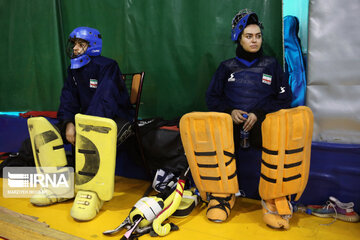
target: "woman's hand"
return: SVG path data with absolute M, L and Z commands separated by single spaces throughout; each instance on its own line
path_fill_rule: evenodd
M 248 132 L 252 129 L 257 120 L 257 116 L 253 113 L 249 113 L 248 115 L 248 119 L 245 122 L 243 126 L 243 129 Z
M 249 114 L 246 112 L 241 110 L 236 109 L 232 110 L 231 115 L 231 116 L 234 123 L 239 124 L 244 123 L 246 120 L 247 119 L 242 116 L 244 114 Z
M 68 122 L 70 123 L 67 123 L 66 127 L 66 131 L 65 136 L 66 134 L 66 140 L 71 143 L 71 144 L 75 146 L 75 144 L 76 130 L 74 124 L 72 122 Z

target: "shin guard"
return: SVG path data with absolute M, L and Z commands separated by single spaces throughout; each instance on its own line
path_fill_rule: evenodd
M 102 207 L 104 201 L 108 201 L 112 198 L 114 190 L 115 165 L 116 159 L 116 146 L 117 128 L 116 124 L 113 120 L 106 118 L 78 114 L 75 116 L 76 134 L 76 151 L 75 156 L 76 160 L 75 179 L 75 189 L 77 193 L 71 212 L 71 216 L 75 219 L 81 221 L 87 221 L 93 219 Z
M 272 203 L 276 209 L 276 213 L 280 215 L 292 215 L 291 207 L 286 198 L 296 193 L 296 201 L 300 198 L 306 186 L 308 179 L 310 164 L 310 156 L 313 127 L 313 116 L 309 107 L 301 106 L 290 109 L 284 109 L 267 115 L 262 125 L 263 149 L 262 153 L 261 174 L 259 189 L 260 196 L 269 207 Z
M 73 197 L 74 192 L 73 183 L 73 172 L 67 167 L 67 161 L 63 143 L 60 133 L 48 120 L 43 117 L 33 117 L 28 119 L 28 127 L 36 169 L 39 174 L 48 174 L 65 175 L 69 186 L 65 188 L 53 187 L 50 185 L 41 189 L 31 197 L 30 202 L 37 206 L 44 206 L 67 200 Z
M 27 120 L 32 148 L 36 167 L 37 167 L 37 171 L 42 171 L 41 167 L 63 167 L 67 165 L 66 156 L 62 139 L 59 132 L 48 120 L 43 117 L 32 117 Z
M 207 193 L 234 194 L 238 192 L 238 183 L 236 171 L 236 162 L 234 153 L 233 132 L 233 124 L 230 115 L 224 113 L 208 112 L 193 112 L 183 116 L 180 121 L 180 132 L 183 145 L 193 178 L 203 200 L 207 199 Z
M 100 199 L 104 201 L 110 200 L 113 196 L 116 155 L 116 145 L 117 127 L 114 121 L 110 119 L 92 116 L 78 114 L 75 116 L 76 128 L 76 151 L 75 156 L 76 160 L 75 181 L 75 190 L 89 190 L 97 193 Z

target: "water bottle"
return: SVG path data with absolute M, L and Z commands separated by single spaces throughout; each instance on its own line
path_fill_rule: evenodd
M 250 147 L 249 136 L 249 132 L 246 131 L 242 128 L 240 132 L 240 147 L 243 148 L 248 148 Z M 247 119 L 248 117 L 248 115 L 247 114 L 243 114 L 242 116 Z

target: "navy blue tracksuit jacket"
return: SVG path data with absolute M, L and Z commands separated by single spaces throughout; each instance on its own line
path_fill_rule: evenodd
M 129 100 L 129 95 L 122 79 L 120 70 L 116 61 L 102 56 L 97 56 L 92 58 L 88 64 L 78 69 L 72 69 L 68 68 L 68 76 L 62 90 L 60 100 L 60 105 L 58 111 L 58 119 L 63 122 L 74 122 L 74 118 L 75 114 L 80 113 L 88 115 L 103 117 L 114 119 L 119 118 L 130 121 L 133 120 L 133 110 Z
M 285 78 L 281 67 L 278 63 L 275 58 L 263 56 L 251 62 L 245 60 L 237 57 L 222 62 L 214 74 L 206 94 L 206 100 L 209 111 L 226 112 L 231 113 L 231 110 L 236 109 L 255 113 L 260 110 L 265 114 L 289 107 L 291 102 L 291 90 L 288 83 L 288 79 Z

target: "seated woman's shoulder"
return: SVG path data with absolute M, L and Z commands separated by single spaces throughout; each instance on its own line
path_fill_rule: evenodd
M 118 63 L 114 60 L 110 58 L 102 56 L 97 56 L 92 58 L 93 63 L 94 63 L 98 65 L 106 66 L 107 65 L 116 64 Z
M 267 65 L 278 64 L 278 62 L 275 57 L 269 56 L 263 56 L 260 58 L 260 62 L 265 65 Z

